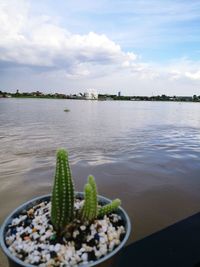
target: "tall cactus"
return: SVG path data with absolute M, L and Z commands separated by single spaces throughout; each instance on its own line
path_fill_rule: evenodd
M 97 197 L 97 188 L 94 176 L 90 175 L 89 177 L 88 175 L 88 182 L 92 188 L 92 200 L 93 212 L 92 217 L 95 218 L 96 218 L 97 214 L 97 208 L 98 204 Z
M 56 231 L 61 232 L 64 227 L 73 220 L 74 210 L 74 187 L 70 168 L 68 160 L 68 156 L 67 152 L 63 149 L 59 149 L 57 153 L 57 157 L 55 177 L 52 195 L 51 204 L 51 220 L 56 230 Z
M 93 176 L 89 176 L 88 178 L 88 182 L 85 186 L 84 189 L 85 199 L 83 207 L 81 213 L 82 220 L 92 221 L 93 220 L 97 217 L 97 190 L 95 180 Z
M 112 212 L 118 208 L 121 204 L 121 200 L 120 199 L 116 199 L 114 200 L 110 203 L 101 207 L 98 211 L 98 217 L 103 217 L 103 216 Z

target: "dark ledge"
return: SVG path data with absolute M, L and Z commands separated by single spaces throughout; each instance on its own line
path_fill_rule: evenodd
M 117 257 L 117 262 L 114 267 L 171 267 L 200 267 L 200 212 L 181 221 L 145 238 L 130 245 L 123 249 L 118 258 Z

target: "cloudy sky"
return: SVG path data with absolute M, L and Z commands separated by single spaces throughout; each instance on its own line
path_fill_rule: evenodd
M 95 89 L 100 93 L 116 93 L 120 90 L 123 95 L 155 95 L 159 94 L 176 95 L 200 95 L 200 0 L 78 0 L 69 1 L 65 0 L 0 0 L 0 90 L 14 92 L 17 88 L 21 91 L 32 91 L 74 93 L 82 92 L 88 89 Z

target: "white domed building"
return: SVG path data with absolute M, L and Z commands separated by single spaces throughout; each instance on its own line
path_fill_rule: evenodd
M 98 100 L 98 94 L 96 90 L 90 89 L 88 90 L 86 90 L 88 91 L 84 93 L 84 96 L 86 100 Z

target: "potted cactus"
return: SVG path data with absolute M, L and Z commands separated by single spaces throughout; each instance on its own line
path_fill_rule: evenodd
M 5 221 L 1 228 L 1 246 L 8 259 L 11 266 L 46 266 L 50 267 L 57 266 L 96 266 L 113 256 L 116 252 L 120 250 L 127 240 L 130 233 L 130 221 L 125 211 L 120 206 L 121 202 L 118 198 L 112 201 L 98 195 L 96 183 L 94 177 L 90 175 L 84 188 L 84 193 L 74 192 L 74 185 L 68 159 L 67 153 L 64 149 L 60 149 L 57 153 L 57 158 L 55 176 L 52 194 L 36 198 L 24 204 L 16 209 Z

